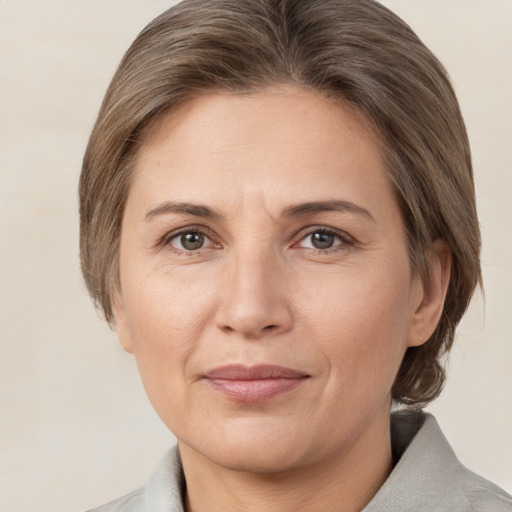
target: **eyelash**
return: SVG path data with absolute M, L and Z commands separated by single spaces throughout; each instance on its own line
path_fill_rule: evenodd
M 327 254 L 343 250 L 343 248 L 352 247 L 355 243 L 353 238 L 345 232 L 323 226 L 315 226 L 310 228 L 307 228 L 303 235 L 297 243 L 301 242 L 312 235 L 317 234 L 332 236 L 338 239 L 340 243 L 336 244 L 331 247 L 323 249 L 313 248 L 307 248 L 316 254 Z
M 170 233 L 164 237 L 159 245 L 164 246 L 170 249 L 171 251 L 181 255 L 183 254 L 189 256 L 198 255 L 204 248 L 202 247 L 196 250 L 189 250 L 176 248 L 172 246 L 172 241 L 175 240 L 184 235 L 190 234 L 194 234 L 201 235 L 215 244 L 214 240 L 213 242 L 214 237 L 213 233 L 209 229 L 204 226 L 187 226 L 187 227 Z
M 298 245 L 309 237 L 315 234 L 319 234 L 336 237 L 340 241 L 331 247 L 322 249 L 311 247 L 304 248 L 315 254 L 327 254 L 339 251 L 355 245 L 354 239 L 345 232 L 323 226 L 314 226 L 305 229 L 295 235 L 294 238 L 301 235 L 298 241 L 294 243 L 292 247 Z M 203 226 L 186 226 L 188 227 L 170 233 L 164 237 L 159 245 L 167 247 L 173 252 L 182 255 L 193 256 L 201 254 L 205 248 L 201 247 L 195 250 L 180 249 L 172 246 L 172 241 L 176 240 L 180 237 L 187 234 L 193 234 L 202 235 L 212 243 L 220 248 L 220 245 L 214 241 L 215 237 L 211 230 Z

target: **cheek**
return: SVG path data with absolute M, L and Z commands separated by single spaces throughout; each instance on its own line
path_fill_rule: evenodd
M 314 293 L 304 294 L 303 318 L 309 325 L 309 330 L 315 331 L 318 347 L 329 361 L 333 382 L 352 383 L 351 392 L 381 386 L 386 388 L 392 385 L 406 348 L 406 335 L 410 312 L 410 284 L 407 271 L 402 273 L 388 268 L 381 268 L 355 275 L 349 271 L 331 276 L 324 288 L 317 288 Z
M 123 284 L 123 290 L 126 300 L 127 315 L 134 338 L 135 345 L 147 343 L 153 344 L 166 340 L 166 344 L 172 344 L 180 350 L 179 344 L 187 342 L 191 333 L 200 329 L 211 309 L 211 298 L 207 290 L 212 289 L 203 280 L 202 285 L 198 287 L 198 281 L 186 276 L 182 276 L 177 272 L 172 273 L 158 268 L 138 277 L 137 270 L 133 269 L 130 277 Z
M 212 299 L 205 290 L 200 291 L 186 282 L 155 272 L 140 279 L 126 280 L 125 306 L 127 315 L 127 324 L 131 339 L 134 353 L 144 385 L 151 396 L 153 389 L 179 386 L 186 372 L 188 362 L 195 349 L 200 336 L 211 316 L 212 306 Z
M 184 283 L 178 285 L 160 274 L 156 273 L 140 280 L 134 279 L 126 283 L 126 298 L 127 326 L 130 334 L 135 358 L 144 388 L 155 410 L 166 424 L 174 427 L 176 419 L 172 412 L 188 410 L 191 405 L 187 368 L 193 355 L 209 309 L 207 297 L 204 293 L 198 293 Z

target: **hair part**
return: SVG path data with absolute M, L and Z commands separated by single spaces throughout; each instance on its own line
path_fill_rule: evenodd
M 444 67 L 402 20 L 374 0 L 185 0 L 157 17 L 138 36 L 125 55 L 107 91 L 85 153 L 80 181 L 80 252 L 83 275 L 91 296 L 112 326 L 113 320 L 112 302 L 119 287 L 119 246 L 123 214 L 138 150 L 148 132 L 164 116 L 193 98 L 211 91 L 254 92 L 286 83 L 335 97 L 359 112 L 371 123 L 383 144 L 389 174 L 404 221 L 412 271 L 425 277 L 429 274 L 428 257 L 436 240 L 445 240 L 452 252 L 451 275 L 442 317 L 433 335 L 422 346 L 408 348 L 392 389 L 393 399 L 406 405 L 423 406 L 440 393 L 446 376 L 440 359 L 451 349 L 457 325 L 466 310 L 481 275 L 479 259 L 480 243 L 469 142 L 457 100 Z

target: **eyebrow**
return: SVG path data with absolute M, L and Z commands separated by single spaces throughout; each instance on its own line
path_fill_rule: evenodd
M 168 201 L 148 209 L 145 215 L 145 220 L 148 221 L 158 216 L 170 213 L 186 214 L 192 216 L 214 220 L 222 220 L 223 216 L 217 211 L 209 207 L 202 205 L 192 204 L 192 203 Z
M 283 210 L 282 216 L 289 218 L 301 217 L 317 213 L 328 212 L 346 212 L 355 213 L 366 217 L 373 221 L 376 221 L 368 210 L 352 202 L 343 200 L 330 200 L 326 201 L 316 201 L 297 204 L 289 206 Z M 223 215 L 218 211 L 207 206 L 184 202 L 168 201 L 148 209 L 145 215 L 145 220 L 148 221 L 158 216 L 173 213 L 184 214 L 212 220 L 223 220 Z
M 299 217 L 306 216 L 311 214 L 334 211 L 337 212 L 348 212 L 362 215 L 375 222 L 374 218 L 368 210 L 352 202 L 343 200 L 330 200 L 326 201 L 316 201 L 292 205 L 286 208 L 283 212 L 283 217 Z

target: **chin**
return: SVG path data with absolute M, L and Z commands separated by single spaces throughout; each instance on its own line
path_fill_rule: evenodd
M 307 457 L 304 444 L 297 440 L 305 438 L 291 431 L 284 425 L 275 423 L 271 421 L 254 421 L 245 419 L 245 421 L 237 421 L 230 425 L 225 425 L 220 429 L 216 429 L 211 426 L 209 439 L 201 439 L 199 443 L 186 443 L 189 447 L 218 466 L 235 471 L 255 473 L 277 473 L 290 470 L 301 465 Z
M 296 449 L 288 449 L 279 444 L 267 442 L 263 445 L 245 444 L 215 450 L 210 454 L 203 454 L 208 457 L 210 461 L 221 467 L 234 471 L 251 473 L 256 474 L 266 474 L 286 472 L 301 466 L 301 459 L 298 455 Z

